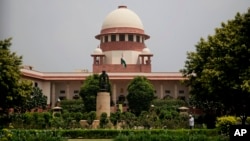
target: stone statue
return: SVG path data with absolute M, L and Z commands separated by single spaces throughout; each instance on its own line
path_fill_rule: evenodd
M 109 92 L 109 78 L 106 72 L 107 71 L 102 71 L 102 73 L 99 78 L 99 83 L 100 91 L 103 92 Z

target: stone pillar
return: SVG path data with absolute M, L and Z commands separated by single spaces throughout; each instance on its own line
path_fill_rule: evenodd
M 175 84 L 174 87 L 174 98 L 177 98 L 178 96 L 178 91 L 177 84 Z
M 69 82 L 66 82 L 66 99 L 71 99 L 70 96 L 70 86 Z
M 117 84 L 113 83 L 113 88 L 112 99 L 114 103 L 114 105 L 115 107 L 117 103 L 115 102 L 117 102 L 117 98 L 115 97 L 117 97 L 116 92 L 117 94 L 116 89 L 116 85 Z
M 142 56 L 141 59 L 142 59 L 142 63 L 140 64 L 144 65 L 144 56 Z
M 52 91 L 51 94 L 52 98 L 51 103 L 52 103 L 51 107 L 54 107 L 56 103 L 57 99 L 56 98 L 55 88 L 55 84 L 56 83 L 52 82 L 52 89 L 51 87 Z
M 101 114 L 105 112 L 106 113 L 107 113 L 108 118 L 110 115 L 110 93 L 108 92 L 99 92 L 97 93 L 96 108 L 96 113 L 97 119 L 100 119 Z
M 163 92 L 164 94 L 163 88 L 163 84 L 160 84 L 160 99 L 163 99 Z

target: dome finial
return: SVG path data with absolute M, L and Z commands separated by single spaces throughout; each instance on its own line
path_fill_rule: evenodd
M 122 5 L 118 6 L 118 8 L 127 8 L 127 6 L 125 5 Z

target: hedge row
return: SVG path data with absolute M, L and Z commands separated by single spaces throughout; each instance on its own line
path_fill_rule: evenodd
M 230 139 L 227 137 L 218 135 L 216 136 L 210 136 L 202 134 L 193 134 L 189 135 L 185 134 L 176 135 L 168 134 L 158 134 L 160 135 L 152 134 L 154 135 L 147 133 L 142 133 L 140 134 L 136 134 L 124 135 L 120 135 L 115 138 L 114 141 L 227 141 Z
M 0 131 L 0 141 L 67 141 L 67 138 L 61 136 L 60 134 L 53 132 L 45 130 L 38 130 L 40 131 L 32 130 L 15 130 L 3 129 L 1 130 Z
M 113 130 L 107 129 L 88 130 L 80 129 L 76 130 L 71 129 L 67 130 L 21 130 L 13 130 L 15 129 L 11 130 L 12 133 L 19 136 L 25 134 L 37 134 L 42 132 L 43 133 L 49 134 L 52 136 L 58 136 L 68 138 L 76 138 L 95 139 L 93 138 L 100 139 L 113 139 L 120 135 L 126 136 L 131 135 L 143 134 L 158 135 L 162 135 L 181 136 L 185 136 L 196 135 L 215 136 L 219 136 L 218 130 L 204 129 L 197 129 L 189 130 L 187 129 L 171 130 L 156 129 L 150 130 Z

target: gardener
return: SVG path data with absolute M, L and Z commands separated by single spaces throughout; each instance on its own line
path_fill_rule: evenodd
M 194 127 L 194 119 L 192 115 L 190 113 L 189 118 L 189 125 L 190 129 L 193 129 Z

